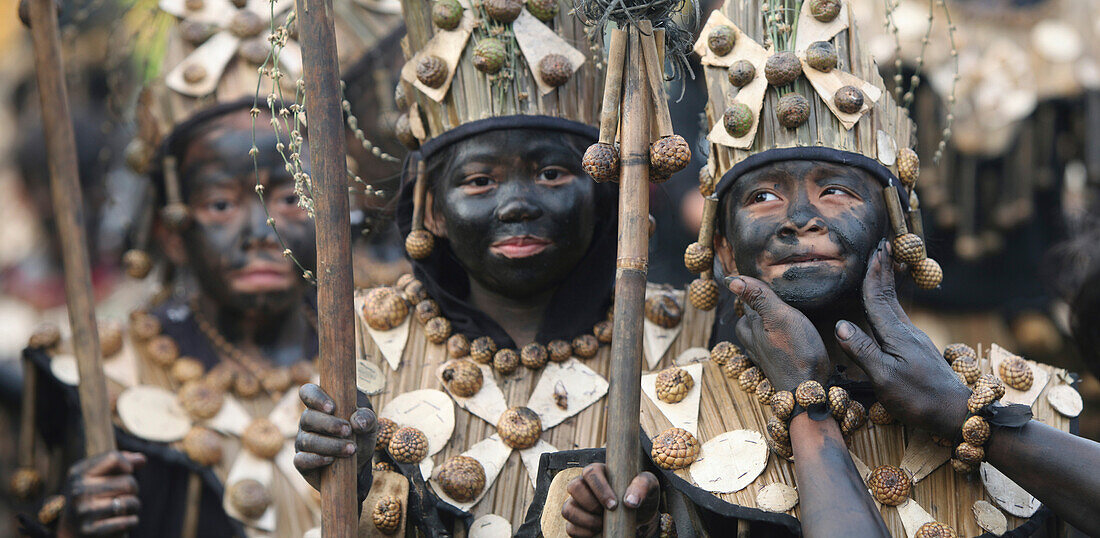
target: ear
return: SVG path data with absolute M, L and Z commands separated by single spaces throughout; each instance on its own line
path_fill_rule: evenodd
M 161 249 L 172 264 L 179 266 L 187 264 L 187 259 L 186 249 L 184 246 L 183 239 L 178 232 L 170 231 L 159 218 L 155 220 L 154 227 L 154 236 L 158 242 Z
M 425 228 L 437 237 L 447 237 L 446 233 L 445 218 L 441 215 L 437 215 L 434 209 L 434 195 L 431 189 L 426 190 L 424 203 L 426 207 L 422 208 Z
M 715 254 L 722 266 L 724 275 L 730 276 L 739 274 L 736 264 L 732 247 L 724 237 L 716 233 L 713 240 L 713 246 Z

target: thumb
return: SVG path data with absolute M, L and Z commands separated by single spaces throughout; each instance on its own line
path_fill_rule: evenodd
M 882 379 L 887 363 L 896 359 L 883 352 L 875 341 L 856 325 L 846 320 L 841 320 L 836 324 L 835 332 L 839 345 L 852 360 L 874 380 Z
M 783 302 L 769 287 L 761 281 L 751 277 L 743 276 L 735 276 L 727 278 L 727 284 L 730 290 L 735 294 L 749 307 L 763 317 L 774 311 L 775 307 Z

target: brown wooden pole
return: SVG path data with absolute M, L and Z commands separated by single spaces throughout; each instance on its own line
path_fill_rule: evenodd
M 84 427 L 86 454 L 90 456 L 114 450 L 115 442 L 94 310 L 94 299 L 84 224 L 82 195 L 79 181 L 76 148 L 61 57 L 57 5 L 53 0 L 24 0 L 23 11 L 31 31 L 50 174 L 50 188 L 61 247 L 66 295 L 74 351 L 79 373 L 78 391 Z
M 297 0 L 297 15 L 300 26 L 299 38 L 302 52 L 312 180 L 315 194 L 315 219 L 317 231 L 317 254 L 319 365 L 321 386 L 335 401 L 335 416 L 348 419 L 355 409 L 355 356 L 352 270 L 345 143 L 332 0 Z M 357 535 L 356 478 L 355 458 L 339 458 L 323 472 L 321 483 L 322 535 L 327 538 L 351 538 Z
M 637 524 L 635 511 L 627 509 L 621 504 L 627 485 L 640 472 L 640 381 L 643 350 L 643 311 L 648 265 L 649 147 L 650 119 L 653 108 L 646 77 L 639 30 L 631 26 L 629 34 L 626 75 L 622 102 L 621 167 L 618 232 L 618 248 L 611 366 L 607 421 L 607 463 L 609 478 L 620 504 L 619 508 L 606 514 L 603 534 L 609 538 L 633 537 Z

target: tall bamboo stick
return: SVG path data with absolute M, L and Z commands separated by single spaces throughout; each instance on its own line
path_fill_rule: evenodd
M 354 336 L 348 189 L 347 191 L 346 154 L 332 0 L 299 0 L 297 4 L 303 65 L 312 177 L 315 192 L 317 239 L 318 324 L 321 386 L 335 401 L 335 416 L 348 419 L 355 408 Z M 322 535 L 327 538 L 351 538 L 357 534 L 358 511 L 356 505 L 355 458 L 339 458 L 321 474 Z
M 626 509 L 621 503 L 627 486 L 640 469 L 640 448 L 639 431 L 641 357 L 643 353 L 643 312 L 648 264 L 648 210 L 650 121 L 653 107 L 645 71 L 639 29 L 631 26 L 629 33 L 627 68 L 622 102 L 621 165 L 616 286 L 607 432 L 607 463 L 610 482 L 620 502 L 620 509 L 609 512 L 605 518 L 604 536 L 617 538 L 633 536 L 637 524 L 635 511 Z
M 61 246 L 66 296 L 74 350 L 79 376 L 78 390 L 85 435 L 85 452 L 89 456 L 115 450 L 115 441 L 94 310 L 94 300 L 85 232 L 83 226 L 83 204 L 79 181 L 76 148 L 61 57 L 57 5 L 53 0 L 24 0 L 25 22 L 30 25 L 47 150 L 51 196 Z

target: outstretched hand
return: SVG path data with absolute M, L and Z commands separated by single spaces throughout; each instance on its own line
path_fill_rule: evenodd
M 334 416 L 335 403 L 318 385 L 310 383 L 302 386 L 299 391 L 299 397 L 306 407 L 301 416 L 295 443 L 294 465 L 310 485 L 320 490 L 320 470 L 332 464 L 336 458 L 357 455 L 357 468 L 361 469 L 372 461 L 377 434 L 377 421 L 374 412 L 367 408 L 357 408 L 348 421 Z
M 906 424 L 949 438 L 955 434 L 966 417 L 966 402 L 970 392 L 947 363 L 930 339 L 912 323 L 898 302 L 893 268 L 884 239 L 871 255 L 864 281 L 862 298 L 874 339 L 853 323 L 843 320 L 838 322 L 835 329 L 840 346 L 869 376 L 879 400 L 894 417 Z
M 762 281 L 747 276 L 735 276 L 728 280 L 729 289 L 740 298 L 745 306 L 745 314 L 738 321 L 735 328 L 737 337 L 751 359 L 763 372 L 776 391 L 793 391 L 802 381 L 813 380 L 825 384 L 831 371 L 830 361 L 821 337 L 809 319 L 800 311 L 785 303 Z
M 566 531 L 569 536 L 575 538 L 584 538 L 596 536 L 603 532 L 603 517 L 605 510 L 615 510 L 618 506 L 615 494 L 608 480 L 606 465 L 602 463 L 592 463 L 585 467 L 581 476 L 573 479 L 567 486 L 569 497 L 562 507 L 561 512 L 567 523 Z M 648 524 L 652 530 L 657 517 L 660 494 L 660 487 L 656 477 L 651 472 L 642 472 L 633 479 L 627 487 L 623 501 L 627 508 L 638 510 L 637 519 L 639 528 Z
M 130 530 L 138 524 L 138 514 L 141 504 L 138 498 L 138 485 L 133 475 L 134 471 L 143 466 L 146 460 L 142 453 L 111 451 L 78 461 L 70 469 L 66 486 L 67 510 L 60 525 L 59 536 L 109 536 Z

